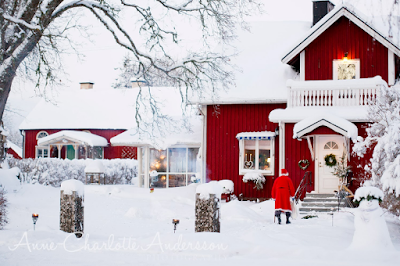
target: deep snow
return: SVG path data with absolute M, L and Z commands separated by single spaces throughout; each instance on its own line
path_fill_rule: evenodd
M 293 220 L 291 225 L 278 225 L 273 222 L 274 201 L 266 201 L 261 203 L 233 201 L 221 204 L 221 233 L 194 233 L 194 204 L 196 184 L 186 187 L 166 189 L 156 189 L 153 194 L 146 189 L 125 185 L 104 186 L 94 185 L 85 186 L 85 229 L 83 238 L 78 239 L 73 235 L 59 231 L 59 201 L 60 189 L 37 184 L 33 185 L 27 184 L 19 190 L 7 194 L 9 205 L 9 223 L 0 233 L 0 265 L 52 265 L 202 265 L 331 265 L 400 265 L 400 221 L 389 215 L 385 215 L 392 241 L 396 251 L 365 252 L 365 251 L 348 251 L 354 232 L 354 217 L 350 212 L 334 213 L 332 227 L 332 216 L 320 214 L 318 218 Z M 39 213 L 39 218 L 34 232 L 31 217 L 32 213 Z M 181 220 L 174 235 L 172 218 Z

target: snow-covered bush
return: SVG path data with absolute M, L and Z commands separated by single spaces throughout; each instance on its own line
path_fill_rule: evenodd
M 393 208 L 400 205 L 397 201 L 400 195 L 400 85 L 390 87 L 382 86 L 380 92 L 380 96 L 375 104 L 371 104 L 368 111 L 369 119 L 373 122 L 370 127 L 366 129 L 367 137 L 363 140 L 360 136 L 357 143 L 354 146 L 353 150 L 358 156 L 362 157 L 366 154 L 368 149 L 373 149 L 371 163 L 367 165 L 365 170 L 371 174 L 371 178 L 374 185 L 381 187 L 386 194 L 383 206 L 392 206 L 391 212 L 399 213 L 400 211 Z
M 255 183 L 255 187 L 258 191 L 259 190 L 263 189 L 263 185 L 264 185 L 266 180 L 264 176 L 260 173 L 256 172 L 249 172 L 244 175 L 242 180 L 243 180 L 244 183 L 246 183 L 249 181 L 251 181 Z
M 3 227 L 7 222 L 7 200 L 5 196 L 5 192 L 3 188 L 0 188 L 0 229 L 4 228 Z
M 53 158 L 45 158 L 31 159 L 29 158 L 20 160 L 14 159 L 9 159 L 8 163 L 10 167 L 17 167 L 22 171 L 20 176 L 21 182 L 32 183 L 37 182 L 41 184 L 50 185 L 58 188 L 63 180 L 74 179 L 85 182 L 85 174 L 84 169 L 89 161 L 83 160 L 65 160 Z M 105 176 L 107 184 L 130 184 L 133 177 L 137 176 L 137 160 L 121 159 L 115 159 L 111 160 L 101 160 L 105 168 Z

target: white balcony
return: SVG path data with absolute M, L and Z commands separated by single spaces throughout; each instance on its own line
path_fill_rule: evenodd
M 299 107 L 312 107 L 316 106 L 321 107 L 346 107 L 365 106 L 376 101 L 379 96 L 380 90 L 380 86 L 387 86 L 386 82 L 379 76 L 375 76 L 377 77 L 371 78 L 348 80 L 335 80 L 313 81 L 296 81 L 290 80 L 287 82 L 288 92 L 288 108 Z

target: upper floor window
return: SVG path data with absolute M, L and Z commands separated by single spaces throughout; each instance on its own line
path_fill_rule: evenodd
M 38 133 L 36 137 L 37 140 L 41 138 L 46 137 L 49 135 L 46 131 L 42 131 L 38 132 Z
M 346 59 L 348 60 L 345 59 L 341 60 L 333 60 L 333 80 L 342 80 L 355 79 L 359 79 L 360 77 L 360 60 L 358 59 L 351 59 L 353 60 Z
M 236 136 L 239 141 L 240 154 L 239 155 L 239 174 L 242 175 L 249 172 L 256 171 L 261 173 L 265 175 L 274 175 L 274 139 L 275 133 L 271 132 L 250 132 L 248 133 L 240 133 Z

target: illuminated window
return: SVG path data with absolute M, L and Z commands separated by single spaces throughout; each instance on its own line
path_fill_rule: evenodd
M 266 175 L 274 175 L 274 137 L 275 135 L 271 132 L 266 132 L 265 136 L 251 136 L 247 137 L 245 133 L 241 133 L 237 135 L 239 142 L 240 151 L 239 166 L 239 174 L 242 175 L 249 172 L 256 171 Z
M 342 80 L 355 79 L 359 79 L 360 77 L 360 60 L 358 59 L 353 59 L 351 60 L 333 60 L 333 80 Z
M 150 149 L 150 187 L 175 187 L 186 186 L 192 182 L 197 173 L 196 165 L 199 148 L 169 148 L 166 150 Z

